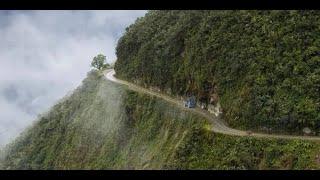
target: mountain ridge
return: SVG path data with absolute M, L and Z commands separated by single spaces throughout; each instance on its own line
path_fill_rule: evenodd
M 129 90 L 124 86 L 106 80 L 102 73 L 91 72 L 80 87 L 68 98 L 53 107 L 48 114 L 43 116 L 21 136 L 8 146 L 0 164 L 0 169 L 320 169 L 320 163 L 317 159 L 320 142 L 310 142 L 298 140 L 264 139 L 252 137 L 238 137 L 214 133 L 210 129 L 210 123 L 205 119 L 197 114 L 186 111 L 158 98 L 149 96 Z

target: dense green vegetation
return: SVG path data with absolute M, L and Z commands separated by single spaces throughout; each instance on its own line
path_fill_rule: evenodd
M 121 109 L 121 98 L 122 90 L 115 86 L 109 86 L 103 82 L 102 75 L 94 71 L 89 74 L 89 76 L 83 82 L 82 86 L 76 89 L 73 94 L 52 107 L 51 111 L 44 115 L 31 127 L 27 130 L 14 142 L 6 148 L 7 154 L 4 161 L 4 167 L 10 169 L 62 169 L 83 168 L 90 167 L 91 163 L 99 160 L 98 151 L 106 142 L 108 136 L 114 131 L 119 124 L 117 120 L 122 113 L 117 112 Z
M 189 133 L 184 142 L 177 151 L 173 163 L 168 167 L 173 167 L 179 169 L 261 169 L 320 169 L 320 155 L 319 153 L 320 143 L 312 143 L 299 140 L 284 140 L 266 139 L 247 137 L 236 137 L 219 134 L 214 134 L 204 129 L 194 129 L 192 133 Z
M 195 114 L 176 107 L 164 101 L 128 90 L 124 87 L 105 80 L 99 72 L 91 72 L 88 77 L 74 93 L 57 104 L 46 114 L 42 115 L 36 123 L 5 149 L 5 156 L 1 156 L 0 169 L 320 169 L 319 143 L 301 141 L 257 139 L 252 137 L 237 137 L 211 133 L 208 122 Z
M 92 72 L 79 88 L 69 97 L 54 106 L 48 114 L 44 115 L 28 130 L 20 137 L 6 148 L 6 154 L 4 158 L 2 168 L 7 169 L 145 169 L 161 169 L 173 155 L 187 131 L 205 120 L 200 118 L 179 109 L 175 109 L 173 105 L 169 105 L 165 102 L 126 90 L 121 86 L 105 80 L 98 72 Z
M 149 11 L 145 17 L 137 19 L 135 23 L 129 26 L 117 46 L 117 60 L 115 66 L 116 73 L 121 78 L 137 82 L 143 85 L 156 86 L 177 95 L 195 94 L 200 101 L 213 104 L 220 100 L 224 113 L 224 118 L 231 126 L 246 129 L 271 129 L 275 131 L 285 131 L 293 133 L 301 133 L 304 127 L 309 127 L 313 132 L 318 134 L 320 130 L 320 34 L 320 11 L 238 11 Z M 213 101 L 209 98 L 216 95 L 220 98 Z

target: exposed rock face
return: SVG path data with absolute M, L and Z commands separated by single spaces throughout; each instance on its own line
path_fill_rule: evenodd
M 222 113 L 220 103 L 218 102 L 217 101 L 216 105 L 213 105 L 209 104 L 208 107 L 208 111 L 216 116 L 218 116 Z
M 218 101 L 218 96 L 215 92 L 215 94 L 212 94 L 210 97 L 210 104 L 216 104 Z

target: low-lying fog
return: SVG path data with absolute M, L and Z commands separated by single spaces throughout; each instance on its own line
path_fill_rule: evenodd
M 19 134 L 25 127 L 31 124 L 38 114 L 47 110 L 59 99 L 79 85 L 82 80 L 90 69 L 90 62 L 93 57 L 99 53 L 105 54 L 109 63 L 115 61 L 115 47 L 118 39 L 122 34 L 127 26 L 134 22 L 136 18 L 144 15 L 147 11 L 0 11 L 0 123 L 0 148 Z

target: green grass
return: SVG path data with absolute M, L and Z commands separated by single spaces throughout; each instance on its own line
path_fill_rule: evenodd
M 0 169 L 320 169 L 319 161 L 316 157 L 319 153 L 320 147 L 319 143 L 291 140 L 274 140 L 258 139 L 250 137 L 236 137 L 212 133 L 209 129 L 209 123 L 201 117 L 176 107 L 168 102 L 127 90 L 125 86 L 121 86 L 103 79 L 101 73 L 91 72 L 80 87 L 69 97 L 54 106 L 48 114 L 42 116 L 38 121 L 7 147 L 0 165 Z
M 320 143 L 309 142 L 298 140 L 287 140 L 265 139 L 261 139 L 250 137 L 236 137 L 219 134 L 214 134 L 204 129 L 197 129 L 186 138 L 183 145 L 177 150 L 174 162 L 171 165 L 171 167 L 182 169 L 319 169 L 320 165 L 319 160 L 317 161 L 316 155 L 320 155 Z

